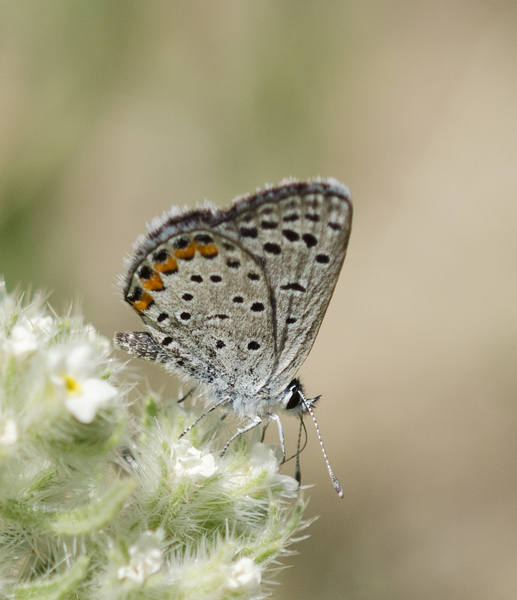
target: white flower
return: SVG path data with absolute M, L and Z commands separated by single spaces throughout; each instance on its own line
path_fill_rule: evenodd
M 259 566 L 250 558 L 245 557 L 240 559 L 235 563 L 229 567 L 227 567 L 227 576 L 226 587 L 233 590 L 240 589 L 251 589 L 256 587 L 260 584 L 261 578 L 261 574 Z
M 16 422 L 12 419 L 10 419 L 0 416 L 0 447 L 10 446 L 16 443 L 18 438 L 18 430 Z
M 77 420 L 83 423 L 91 423 L 100 409 L 106 406 L 117 394 L 116 388 L 102 379 L 94 376 L 95 364 L 92 347 L 87 344 L 80 344 L 69 347 L 51 348 L 48 357 L 48 365 L 51 376 L 51 380 L 57 390 L 65 395 L 65 407 Z
M 47 336 L 51 333 L 54 326 L 54 319 L 49 315 L 45 316 L 35 315 L 27 318 L 27 328 L 31 330 L 35 334 L 39 336 Z
M 262 443 L 258 442 L 252 446 L 248 463 L 246 468 L 234 472 L 228 482 L 241 485 L 246 485 L 246 481 L 253 480 L 264 476 L 264 482 L 268 485 L 281 485 L 285 494 L 292 496 L 296 495 L 299 486 L 297 481 L 293 478 L 287 475 L 278 474 L 279 464 L 271 447 Z
M 89 344 L 95 347 L 97 354 L 107 355 L 110 353 L 111 347 L 110 343 L 105 337 L 98 333 L 96 329 L 92 326 L 88 326 L 86 335 Z
M 20 324 L 17 324 L 12 328 L 10 338 L 4 340 L 4 348 L 6 352 L 10 353 L 19 358 L 24 358 L 36 351 L 38 347 L 35 335 L 26 327 Z
M 257 443 L 252 446 L 250 459 L 249 463 L 254 474 L 257 475 L 266 470 L 268 474 L 268 480 L 271 485 L 280 484 L 284 488 L 284 492 L 290 495 L 295 495 L 299 487 L 298 483 L 293 477 L 286 475 L 282 475 L 278 473 L 279 465 L 272 448 L 262 443 Z
M 203 455 L 202 452 L 197 449 L 187 439 L 181 439 L 172 444 L 172 458 L 174 462 L 173 470 L 177 476 L 191 476 L 200 475 L 205 477 L 209 477 L 214 474 L 217 469 L 213 455 L 209 453 Z
M 149 576 L 157 572 L 162 568 L 163 558 L 160 543 L 163 533 L 147 531 L 142 534 L 138 542 L 129 548 L 130 559 L 129 563 L 119 568 L 117 574 L 119 580 L 128 579 L 142 586 Z
M 257 442 L 252 446 L 250 454 L 249 464 L 255 476 L 260 475 L 265 470 L 272 474 L 277 473 L 279 466 L 273 450 L 270 446 Z

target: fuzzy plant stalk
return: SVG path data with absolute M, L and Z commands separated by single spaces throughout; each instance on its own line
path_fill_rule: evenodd
M 139 396 L 121 364 L 111 356 L 111 344 L 76 315 L 57 316 L 46 308 L 41 294 L 27 301 L 7 293 L 0 284 L 0 599 L 79 600 L 135 600 L 261 598 L 266 594 L 272 573 L 280 568 L 278 559 L 307 523 L 301 521 L 304 504 L 298 484 L 292 477 L 279 474 L 279 461 L 273 449 L 251 437 L 241 436 L 221 459 L 218 452 L 228 438 L 228 428 L 216 413 L 210 414 L 180 440 L 179 435 L 202 413 L 199 407 L 186 408 L 175 400 L 159 401 L 154 395 Z

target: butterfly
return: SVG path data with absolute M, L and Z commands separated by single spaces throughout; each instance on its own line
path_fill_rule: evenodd
M 204 384 L 212 403 L 207 413 L 219 406 L 247 423 L 226 443 L 223 453 L 237 436 L 263 423 L 276 420 L 285 459 L 285 448 L 279 415 L 311 413 L 334 486 L 342 497 L 342 490 L 330 467 L 312 409 L 317 398 L 307 400 L 296 374 L 312 347 L 333 293 L 344 260 L 351 231 L 352 207 L 349 190 L 336 179 L 317 179 L 300 182 L 290 179 L 253 194 L 236 198 L 230 208 L 223 210 L 209 204 L 193 210 L 174 208 L 152 223 L 147 234 L 136 239 L 134 256 L 128 261 L 121 283 L 124 298 L 140 316 L 148 331 L 116 333 L 115 346 L 141 358 L 163 364 L 167 370 L 184 374 Z

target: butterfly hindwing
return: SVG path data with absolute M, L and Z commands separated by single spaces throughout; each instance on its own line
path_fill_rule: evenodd
M 261 265 L 243 248 L 209 229 L 192 229 L 176 233 L 150 250 L 138 263 L 131 276 L 125 298 L 138 311 L 156 343 L 169 355 L 173 366 L 207 383 L 217 385 L 222 391 L 226 386 L 236 389 L 241 393 L 255 394 L 268 379 L 274 362 L 275 348 L 271 324 L 273 317 L 267 282 Z

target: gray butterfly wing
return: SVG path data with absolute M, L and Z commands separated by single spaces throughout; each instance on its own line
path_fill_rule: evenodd
M 284 390 L 292 379 L 310 351 L 333 293 L 345 256 L 351 230 L 352 206 L 348 189 L 335 180 L 304 183 L 290 183 L 264 192 L 238 203 L 231 217 L 213 229 L 237 241 L 262 264 L 270 287 L 274 317 L 275 361 L 268 381 L 260 394 L 272 397 Z
M 164 363 L 217 388 L 251 396 L 272 397 L 285 389 L 310 350 L 333 292 L 345 255 L 351 226 L 352 210 L 348 188 L 334 180 L 302 183 L 291 182 L 242 199 L 227 211 L 205 209 L 168 217 L 156 225 L 140 242 L 124 282 L 124 297 L 140 314 L 150 333 L 139 332 L 116 335 L 115 341 L 118 346 L 143 358 Z
M 118 334 L 115 339 L 118 346 L 141 357 L 164 363 L 223 391 L 227 389 L 252 396 L 267 383 L 274 364 L 275 346 L 272 327 L 273 312 L 269 294 L 269 287 L 261 264 L 245 249 L 207 227 L 200 227 L 201 216 L 191 213 L 184 217 L 165 224 L 141 246 L 126 279 L 124 298 L 137 310 L 151 334 L 140 333 Z M 207 212 L 204 217 L 213 217 L 213 213 Z

